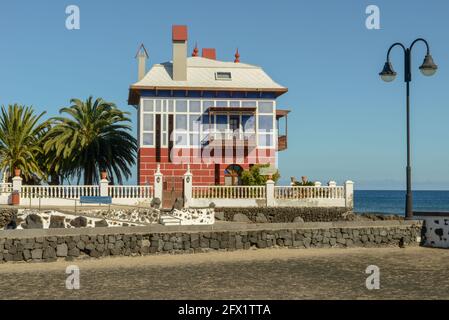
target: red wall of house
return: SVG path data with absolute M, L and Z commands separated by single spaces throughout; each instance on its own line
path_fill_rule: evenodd
M 161 148 L 160 169 L 165 181 L 169 177 L 181 177 L 186 173 L 189 162 L 193 178 L 193 185 L 215 185 L 215 163 L 202 163 L 201 159 L 197 157 L 199 154 L 197 149 L 189 148 L 179 149 L 179 152 L 182 152 L 182 163 L 177 163 L 169 162 L 168 152 L 168 148 Z M 245 170 L 249 168 L 251 164 L 275 164 L 275 157 L 276 153 L 274 149 L 255 149 L 250 151 L 247 158 L 242 161 L 231 157 L 223 157 L 220 163 L 219 174 L 220 172 L 219 184 L 224 184 L 224 172 L 227 167 L 232 164 L 238 164 Z M 154 184 L 154 175 L 157 169 L 156 152 L 156 148 L 140 148 L 138 152 L 138 183 L 141 185 L 148 184 Z

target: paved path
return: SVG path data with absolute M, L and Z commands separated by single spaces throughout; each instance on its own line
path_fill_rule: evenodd
M 215 299 L 417 299 L 449 299 L 449 250 L 442 250 L 423 248 L 382 248 L 380 249 L 272 249 L 185 255 L 107 258 L 98 260 L 87 260 L 70 262 L 62 261 L 45 264 L 0 264 L 0 298 L 15 299 Z M 75 264 L 80 268 L 80 290 L 66 290 L 65 285 L 65 267 Z M 366 276 L 365 271 L 368 265 L 377 265 L 380 269 L 380 290 L 367 290 L 365 284 Z

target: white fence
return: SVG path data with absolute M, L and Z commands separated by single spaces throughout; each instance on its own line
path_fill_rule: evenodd
M 99 196 L 99 192 L 100 190 L 99 186 L 70 186 L 66 185 L 62 186 L 56 185 L 49 186 L 21 186 L 21 198 L 34 199 L 44 198 L 49 199 L 78 199 L 83 196 Z
M 153 187 L 148 185 L 137 185 L 133 186 L 108 186 L 108 195 L 114 199 L 147 199 L 153 197 Z
M 328 186 L 275 186 L 275 198 L 283 200 L 304 199 L 345 199 L 345 191 L 343 186 L 332 187 Z
M 266 186 L 193 186 L 192 189 L 193 198 L 202 199 L 266 199 Z
M 11 194 L 12 190 L 12 183 L 0 183 L 0 195 L 9 194 L 7 195 Z

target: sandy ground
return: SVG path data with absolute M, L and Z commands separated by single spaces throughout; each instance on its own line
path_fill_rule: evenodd
M 272 249 L 181 255 L 163 255 L 155 256 L 106 258 L 95 260 L 60 261 L 51 263 L 20 263 L 0 265 L 0 298 L 7 299 L 437 299 L 449 299 L 449 250 L 422 248 L 381 248 L 357 249 Z M 80 270 L 80 290 L 66 290 L 66 268 L 70 265 L 77 265 Z M 380 268 L 380 290 L 367 290 L 365 283 L 367 277 L 366 268 L 372 264 Z

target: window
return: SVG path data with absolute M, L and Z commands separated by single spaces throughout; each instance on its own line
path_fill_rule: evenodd
M 228 106 L 228 102 L 226 101 L 217 101 L 216 104 L 217 107 L 226 107 Z
M 256 101 L 242 101 L 242 107 L 256 107 L 257 103 L 256 105 Z
M 246 115 L 242 115 L 242 126 L 246 132 L 254 132 L 255 128 L 255 118 L 254 116 Z
M 144 114 L 143 117 L 143 130 L 146 131 L 153 131 L 153 114 Z
M 162 100 L 156 100 L 155 107 L 155 112 L 160 113 L 162 109 Z
M 260 115 L 259 118 L 259 128 L 260 130 L 264 130 L 268 132 L 271 132 L 273 129 L 273 116 L 264 115 Z
M 214 105 L 214 101 L 203 101 L 203 112 L 205 112 L 210 108 L 208 107 L 213 107 Z
M 176 117 L 176 130 L 187 130 L 187 115 L 183 115 L 177 114 Z
M 258 110 L 259 113 L 273 113 L 273 102 L 259 102 L 258 105 L 259 109 Z
M 225 115 L 217 115 L 216 118 L 217 126 L 216 124 L 217 131 L 222 131 L 222 132 L 226 130 L 227 128 L 227 116 Z
M 153 100 L 144 100 L 143 103 L 143 108 L 144 112 L 153 112 Z
M 267 134 L 259 134 L 259 146 L 264 147 L 269 147 L 273 146 L 272 139 L 273 135 Z
M 240 107 L 240 101 L 230 101 L 230 107 Z
M 232 72 L 216 72 L 215 75 L 215 79 L 218 80 L 232 80 L 231 73 Z
M 200 130 L 201 117 L 198 113 L 197 115 L 190 115 L 189 118 L 189 129 L 190 131 L 194 131 L 196 132 Z
M 196 114 L 196 112 L 200 113 L 201 111 L 201 102 L 199 101 L 190 101 L 189 110 L 191 112 L 195 112 Z
M 146 145 L 153 145 L 153 133 L 144 133 L 143 136 L 143 144 Z
M 187 112 L 187 100 L 177 100 L 176 103 L 176 112 Z

